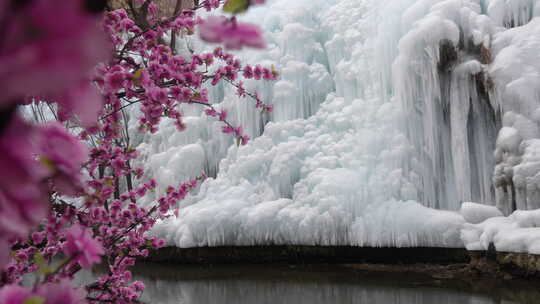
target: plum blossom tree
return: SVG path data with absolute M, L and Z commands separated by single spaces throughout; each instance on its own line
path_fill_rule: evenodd
M 251 99 L 263 113 L 273 109 L 264 103 L 256 92 L 247 92 L 241 78 L 271 81 L 279 76 L 272 67 L 246 65 L 226 51 L 245 47 L 264 48 L 262 33 L 257 26 L 237 21 L 235 15 L 254 5 L 263 4 L 265 0 L 198 0 L 192 9 L 175 9 L 172 17 L 159 17 L 157 6 L 152 0 L 132 0 L 128 7 L 114 10 L 103 0 L 0 0 L 0 158 L 0 166 L 4 175 L 0 182 L 0 304 L 67 303 L 137 303 L 144 288 L 143 282 L 133 282 L 129 267 L 152 250 L 165 246 L 165 241 L 147 233 L 158 220 L 178 213 L 177 202 L 181 200 L 206 177 L 203 171 L 199 177 L 168 186 L 166 193 L 149 205 L 139 205 L 140 199 L 158 186 L 154 179 L 145 180 L 143 169 L 131 167 L 138 154 L 130 141 L 125 108 L 134 106 L 140 109 L 139 132 L 156 133 L 160 120 L 172 118 L 179 132 L 186 128 L 179 105 L 204 106 L 204 113 L 223 123 L 222 131 L 235 137 L 240 145 L 250 140 L 240 127 L 229 123 L 226 111 L 213 107 L 206 88 L 224 82 L 235 87 L 239 96 Z M 191 35 L 198 29 L 201 40 L 220 44 L 212 52 L 198 53 L 191 50 L 179 55 L 174 42 L 177 36 Z M 94 283 L 77 287 L 72 282 L 76 273 L 98 263 L 104 263 L 106 271 Z M 30 122 L 23 114 L 25 105 L 46 105 L 54 113 L 52 121 Z M 200 9 L 211 11 L 221 7 L 228 16 L 201 18 L 194 12 Z M 31 273 L 35 278 L 33 286 L 24 286 L 22 277 Z

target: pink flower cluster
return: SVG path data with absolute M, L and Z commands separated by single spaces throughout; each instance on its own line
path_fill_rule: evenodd
M 211 11 L 211 10 L 219 8 L 220 4 L 220 0 L 205 0 L 203 3 L 203 5 L 206 10 L 207 11 Z
M 101 302 L 132 303 L 139 298 L 145 286 L 140 282 L 130 282 L 132 278 L 131 273 L 128 268 L 134 265 L 136 257 L 147 257 L 151 250 L 165 246 L 165 241 L 147 234 L 158 218 L 170 216 L 169 211 L 176 206 L 177 202 L 182 199 L 203 180 L 205 176 L 201 176 L 186 183 L 180 184 L 178 188 L 168 187 L 166 196 L 156 199 L 157 204 L 149 209 L 138 206 L 135 202 L 147 193 L 155 188 L 156 184 L 154 180 L 143 184 L 139 187 L 122 195 L 117 199 L 108 204 L 108 195 L 102 195 L 105 191 L 101 191 L 107 185 L 96 185 L 93 197 L 85 203 L 89 211 L 83 219 L 97 228 L 97 233 L 102 241 L 106 254 L 112 261 L 109 274 L 103 276 L 96 282 L 88 286 L 91 297 Z
M 100 262 L 100 256 L 104 254 L 104 250 L 100 242 L 94 239 L 91 232 L 83 227 L 76 224 L 69 228 L 66 233 L 66 242 L 65 240 L 63 251 L 65 255 L 70 257 L 83 268 L 87 269 L 91 267 L 92 265 Z
M 0 160 L 0 166 L 9 173 L 11 177 L 0 179 L 0 243 L 18 237 L 23 237 L 45 217 L 49 208 L 47 204 L 48 186 L 47 181 L 51 182 L 56 191 L 68 195 L 73 195 L 82 190 L 80 182 L 82 164 L 87 160 L 86 150 L 82 143 L 57 123 L 52 123 L 39 127 L 30 125 L 24 122 L 18 117 L 14 117 L 12 122 L 8 125 L 0 139 L 0 149 L 2 153 Z M 5 265 L 6 260 L 0 260 L 0 267 Z
M 82 143 L 64 129 L 59 123 L 37 126 L 24 121 L 16 109 L 18 105 L 28 103 L 32 96 L 47 96 L 54 100 L 59 107 L 59 119 L 77 116 L 82 124 L 94 123 L 102 103 L 88 80 L 92 68 L 98 61 L 106 59 L 109 48 L 104 35 L 97 25 L 99 16 L 87 10 L 83 1 L 40 0 L 24 4 L 6 0 L 0 2 L 0 18 L 7 21 L 3 23 L 2 42 L 0 49 L 0 114 L 2 121 L 0 128 L 0 166 L 10 177 L 0 179 L 0 247 L 5 248 L 8 241 L 24 236 L 46 216 L 48 208 L 47 199 L 50 182 L 59 193 L 73 194 L 79 191 L 80 169 L 86 159 L 86 151 Z M 6 255 L 0 254 L 0 268 L 6 264 Z M 65 18 L 55 18 L 60 14 Z
M 257 92 L 247 92 L 241 79 L 275 81 L 279 74 L 272 68 L 244 65 L 236 58 L 219 47 L 210 53 L 177 54 L 173 39 L 168 43 L 169 35 L 192 35 L 198 24 L 201 35 L 209 42 L 222 43 L 227 50 L 248 47 L 262 48 L 265 44 L 261 32 L 256 26 L 237 22 L 235 18 L 213 17 L 203 20 L 192 10 L 184 10 L 172 17 L 159 19 L 156 5 L 150 0 L 136 0 L 139 15 L 147 18 L 133 18 L 122 9 L 97 14 L 105 4 L 105 0 L 44 0 L 22 1 L 0 0 L 0 24 L 4 25 L 0 53 L 0 165 L 7 177 L 0 179 L 0 304 L 31 303 L 137 303 L 145 284 L 133 281 L 130 270 L 137 258 L 146 257 L 154 250 L 166 246 L 165 241 L 147 234 L 157 220 L 178 214 L 178 201 L 182 200 L 206 178 L 205 174 L 174 187 L 169 186 L 164 197 L 155 197 L 156 181 L 147 177 L 142 169 L 132 165 L 139 154 L 133 145 L 127 125 L 130 116 L 124 109 L 135 104 L 140 110 L 139 131 L 155 133 L 163 119 L 172 119 L 180 132 L 186 128 L 180 108 L 187 105 L 204 106 L 206 115 L 214 117 L 223 124 L 222 132 L 234 135 L 239 144 L 246 144 L 249 139 L 240 126 L 230 124 L 227 110 L 218 110 L 209 98 L 206 86 L 224 82 L 236 88 L 238 96 L 251 98 L 262 113 L 271 111 L 272 107 L 264 104 Z M 21 106 L 29 103 L 49 105 L 56 121 L 39 124 L 27 122 L 20 113 Z M 101 262 L 108 266 L 108 272 L 82 290 L 72 284 L 75 273 Z M 33 289 L 22 285 L 22 276 L 32 272 L 37 278 Z M 206 0 L 200 6 L 208 11 L 218 8 L 222 1 Z M 139 201 L 153 199 L 153 204 L 142 206 Z M 251 0 L 249 4 L 263 4 L 262 0 Z M 64 126 L 75 126 L 69 132 Z
M 76 114 L 83 123 L 92 123 L 96 118 L 102 104 L 87 79 L 96 63 L 107 58 L 110 48 L 105 36 L 96 23 L 98 16 L 85 8 L 85 1 L 37 0 L 29 4 L 17 4 L 18 1 L 4 1 L 0 9 L 0 16 L 10 19 L 6 27 L 2 29 L 2 46 L 0 52 L 0 110 L 16 104 L 23 98 L 30 95 L 37 96 L 47 96 L 58 104 L 66 115 Z
M 40 286 L 35 290 L 16 285 L 13 285 L 0 289 L 0 303 L 6 304 L 44 303 L 48 304 L 65 303 L 69 304 L 80 303 L 85 303 L 85 294 L 83 290 L 74 288 L 68 280 L 63 280 L 58 283 L 47 283 Z
M 182 131 L 186 128 L 182 114 L 178 109 L 180 104 L 197 104 L 213 110 L 213 106 L 209 103 L 207 90 L 203 86 L 206 81 L 210 79 L 212 85 L 217 85 L 220 81 L 225 80 L 238 88 L 239 96 L 249 96 L 257 101 L 257 106 L 271 112 L 271 107 L 263 107 L 253 94 L 246 93 L 237 75 L 244 69 L 238 59 L 217 47 L 212 53 L 195 54 L 190 57 L 175 55 L 172 48 L 159 42 L 168 29 L 187 33 L 192 32 L 195 24 L 201 23 L 190 10 L 184 11 L 167 23 L 156 23 L 155 26 L 144 31 L 138 28 L 123 9 L 108 13 L 104 22 L 110 37 L 119 43 L 127 35 L 131 37 L 121 47 L 114 64 L 100 66 L 95 80 L 107 101 L 105 122 L 112 121 L 108 125 L 114 125 L 113 121 L 117 121 L 120 110 L 128 104 L 138 103 L 143 114 L 139 119 L 139 130 L 155 133 L 160 122 L 164 117 L 173 119 L 178 130 Z M 275 80 L 278 76 L 277 72 L 257 65 L 251 78 L 269 80 Z M 234 134 L 240 143 L 247 143 L 248 137 L 238 132 L 242 128 L 234 127 L 237 132 L 229 132 L 230 126 L 223 129 L 228 133 Z M 213 75 L 208 74 L 209 67 L 219 65 Z M 127 53 L 139 56 L 143 61 L 136 61 Z M 216 6 L 212 2 L 204 2 L 212 8 Z
M 229 19 L 225 17 L 211 16 L 206 19 L 199 27 L 200 35 L 201 39 L 207 42 L 214 43 L 223 43 L 226 49 L 240 49 L 245 46 L 255 48 L 265 48 L 266 44 L 262 36 L 262 32 L 258 26 L 247 23 L 238 22 L 235 17 Z

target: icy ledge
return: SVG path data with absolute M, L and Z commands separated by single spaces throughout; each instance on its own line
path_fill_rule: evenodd
M 378 99 L 362 100 L 349 100 L 330 94 L 317 113 L 310 118 L 268 124 L 264 134 L 246 146 L 240 148 L 232 147 L 220 165 L 221 169 L 218 176 L 203 183 L 199 192 L 181 203 L 179 216 L 160 222 L 153 232 L 167 240 L 170 245 L 183 248 L 213 246 L 292 245 L 346 245 L 370 247 L 463 247 L 459 231 L 466 220 L 457 212 L 430 209 L 414 201 L 398 201 L 393 198 L 414 196 L 411 186 L 403 177 L 400 166 L 410 148 L 403 136 L 393 123 L 400 119 L 400 108 L 390 103 L 381 103 Z
M 283 199 L 272 201 L 266 201 L 257 205 L 252 205 L 246 201 L 239 202 L 235 199 L 224 198 L 220 207 L 216 204 L 195 205 L 184 208 L 184 215 L 161 223 L 154 231 L 158 235 L 167 239 L 169 245 L 181 248 L 230 246 L 295 245 L 330 246 L 393 247 L 433 247 L 456 248 L 464 247 L 460 237 L 460 230 L 465 222 L 462 216 L 456 212 L 431 209 L 412 201 L 405 202 L 391 201 L 367 208 L 363 215 L 353 220 L 339 211 L 324 210 L 311 206 L 301 206 L 291 200 Z M 210 213 L 218 216 L 208 217 Z M 237 188 L 230 191 L 242 191 Z
M 461 232 L 461 237 L 467 250 L 475 251 L 479 251 L 487 250 L 492 242 L 498 252 L 527 253 L 536 255 L 540 254 L 540 209 L 535 210 L 525 211 L 520 210 L 516 211 L 507 217 L 501 216 L 491 217 L 480 223 L 476 224 L 466 223 Z
M 208 203 L 203 206 L 197 204 L 186 208 L 183 215 L 177 218 L 172 218 L 159 224 L 154 232 L 167 239 L 170 245 L 182 248 L 226 246 L 301 245 L 335 246 L 346 245 L 366 247 L 426 247 L 465 248 L 470 251 L 486 251 L 492 242 L 498 252 L 540 254 L 540 209 L 528 211 L 517 210 L 506 218 L 497 207 L 468 202 L 463 203 L 459 211 L 444 211 L 428 208 L 413 201 L 404 202 L 390 201 L 366 208 L 362 216 L 352 221 L 346 217 L 340 218 L 328 211 L 317 215 L 318 209 L 307 206 L 299 206 L 291 200 L 283 199 L 255 204 L 244 202 L 240 208 L 237 201 L 225 198 L 221 207 L 217 204 Z M 334 231 L 340 231 L 344 234 L 339 238 Z M 242 191 L 237 188 L 228 194 Z M 219 216 L 209 217 L 211 213 Z M 308 215 L 299 214 L 305 211 Z

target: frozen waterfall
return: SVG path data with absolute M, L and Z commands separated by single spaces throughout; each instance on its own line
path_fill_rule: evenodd
M 219 124 L 196 109 L 186 109 L 188 130 L 178 134 L 170 122 L 164 121 L 157 136 L 139 139 L 142 152 L 140 162 L 161 185 L 175 184 L 204 171 L 213 177 L 180 204 L 180 215 L 159 223 L 154 232 L 180 247 L 232 245 L 281 244 L 389 246 L 463 246 L 459 229 L 469 220 L 457 211 L 464 202 L 472 201 L 496 206 L 506 214 L 516 209 L 540 208 L 540 19 L 540 0 L 273 0 L 242 18 L 261 24 L 267 33 L 269 48 L 263 52 L 246 51 L 239 54 L 244 60 L 276 65 L 282 77 L 273 83 L 259 84 L 248 82 L 246 87 L 258 90 L 275 109 L 273 113 L 261 117 L 246 101 L 238 99 L 231 88 L 221 85 L 210 90 L 217 107 L 230 109 L 234 120 L 243 125 L 255 139 L 246 146 L 237 148 L 229 136 L 218 133 Z M 194 40 L 195 47 L 205 47 Z

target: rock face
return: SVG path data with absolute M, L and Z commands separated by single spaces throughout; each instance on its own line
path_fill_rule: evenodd
M 532 276 L 536 277 L 540 277 L 540 256 L 536 255 L 520 253 L 497 253 L 497 262 L 501 267 L 519 275 L 528 277 Z
M 221 246 L 217 247 L 183 248 L 167 247 L 153 252 L 147 260 L 153 262 L 158 262 L 186 264 L 242 264 L 251 263 L 255 264 L 278 263 L 313 264 L 319 263 L 338 264 L 342 263 L 409 264 L 419 263 L 438 264 L 468 263 L 469 258 L 466 251 L 462 248 L 432 248 L 426 247 L 404 248 L 382 248 L 347 246 Z
M 149 262 L 183 264 L 270 264 L 279 263 L 302 264 L 345 264 L 354 269 L 363 270 L 421 273 L 426 273 L 435 279 L 450 279 L 457 278 L 466 279 L 477 278 L 510 280 L 516 278 L 540 278 L 540 255 L 489 251 L 467 251 L 461 248 L 430 248 L 426 247 L 406 248 L 382 248 L 347 246 L 223 246 L 219 247 L 184 248 L 168 247 L 153 252 L 145 261 Z
M 492 257 L 490 253 L 485 251 L 469 251 L 470 261 L 470 267 L 475 270 L 485 275 L 507 279 L 516 278 L 540 278 L 540 255 L 537 255 L 525 253 L 518 253 L 498 252 Z
M 169 17 L 173 15 L 175 10 L 178 4 L 178 10 L 186 9 L 190 9 L 194 7 L 199 0 L 154 0 L 153 2 L 157 4 L 160 17 Z M 109 4 L 113 9 L 124 8 L 129 12 L 129 4 L 130 0 L 110 0 Z M 138 6 L 140 5 L 132 4 Z

